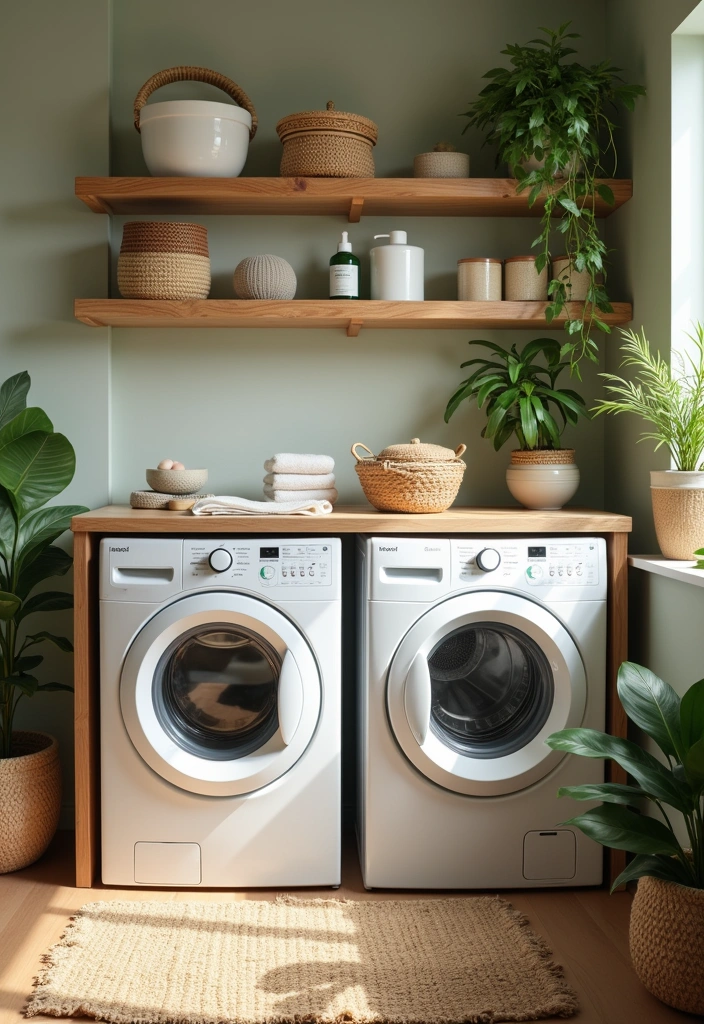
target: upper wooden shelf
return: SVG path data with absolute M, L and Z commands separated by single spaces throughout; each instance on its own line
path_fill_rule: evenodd
M 565 317 L 555 318 L 549 326 L 545 320 L 545 302 L 382 301 L 378 300 L 260 300 L 217 299 L 184 301 L 117 299 L 76 299 L 73 312 L 78 320 L 92 327 L 275 328 L 346 328 L 348 336 L 355 337 L 362 328 L 379 329 L 397 328 L 408 329 L 558 329 L 565 325 Z M 632 308 L 630 303 L 613 303 L 613 313 L 602 315 L 609 326 L 623 325 L 632 319 Z M 567 303 L 570 316 L 580 316 L 584 303 Z
M 331 514 L 318 517 L 295 515 L 245 516 L 195 516 L 190 512 L 174 512 L 158 510 L 135 510 L 126 506 L 110 505 L 73 517 L 71 528 L 74 533 L 123 534 L 141 533 L 212 534 L 339 534 L 353 533 L 372 534 L 448 534 L 479 533 L 492 534 L 628 533 L 632 526 L 630 517 L 596 510 L 568 508 L 557 511 L 535 511 L 514 507 L 453 507 L 442 513 L 430 514 L 382 513 L 367 505 L 336 506 Z
M 201 215 L 244 214 L 259 215 L 345 215 L 350 222 L 359 222 L 361 215 L 446 216 L 538 216 L 543 212 L 540 200 L 532 208 L 528 208 L 528 191 L 516 195 L 516 180 L 509 178 L 429 179 L 401 178 L 364 178 L 360 179 L 240 177 L 236 178 L 158 177 L 77 177 L 75 184 L 76 195 L 96 213 L 149 215 L 160 214 Z M 612 189 L 615 199 L 613 207 L 597 198 L 596 216 L 607 216 L 632 197 L 632 181 L 625 179 L 602 179 Z

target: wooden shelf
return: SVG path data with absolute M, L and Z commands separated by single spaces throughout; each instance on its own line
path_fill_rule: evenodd
M 358 222 L 361 216 L 540 216 L 543 204 L 539 200 L 532 208 L 528 208 L 528 191 L 516 195 L 516 179 L 507 178 L 430 179 L 394 178 L 333 179 L 318 178 L 77 177 L 74 192 L 94 212 L 111 214 L 252 215 L 344 215 L 351 222 Z M 632 181 L 627 179 L 602 179 L 614 192 L 615 204 L 611 206 L 597 198 L 596 215 L 604 218 L 632 197 Z
M 631 529 L 631 517 L 595 510 L 567 508 L 556 511 L 534 511 L 516 507 L 453 507 L 443 513 L 429 514 L 382 513 L 367 505 L 336 506 L 331 514 L 318 517 L 293 515 L 247 516 L 195 516 L 190 512 L 174 512 L 159 510 L 136 510 L 125 506 L 111 505 L 75 516 L 70 527 L 74 533 L 110 534 L 114 533 L 213 534 L 340 534 L 355 533 L 372 534 L 451 534 L 474 533 L 495 534 L 629 533 Z
M 79 321 L 93 327 L 246 328 L 346 328 L 348 336 L 356 336 L 362 328 L 379 329 L 399 328 L 404 329 L 558 329 L 564 325 L 565 317 L 555 319 L 549 326 L 544 319 L 545 302 L 496 302 L 337 300 L 234 300 L 224 299 L 180 301 L 116 299 L 76 299 L 73 312 Z M 613 313 L 603 315 L 610 326 L 626 324 L 633 318 L 630 303 L 613 303 Z M 582 308 L 582 303 L 567 303 L 571 314 L 578 315 Z

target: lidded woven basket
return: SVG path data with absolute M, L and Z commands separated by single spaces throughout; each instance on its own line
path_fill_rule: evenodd
M 466 466 L 460 457 L 467 448 L 463 443 L 455 450 L 432 444 L 422 443 L 415 437 L 410 444 L 400 444 L 387 447 L 376 456 L 364 445 L 357 441 L 350 450 L 357 461 L 355 468 L 366 497 L 373 506 L 381 511 L 409 513 L 435 513 L 444 511 L 451 506 L 457 495 Z M 361 448 L 368 453 L 368 457 L 360 456 L 356 448 Z
M 283 117 L 275 127 L 283 145 L 283 151 L 280 169 L 281 176 L 358 178 L 374 177 L 375 170 L 372 149 L 376 143 L 378 134 L 377 125 L 369 119 L 360 115 L 335 110 L 333 101 L 328 101 L 326 110 L 301 112 Z
M 182 300 L 207 298 L 211 284 L 211 274 L 206 227 L 192 223 L 171 223 L 134 221 L 124 225 L 117 275 L 120 293 L 124 298 Z

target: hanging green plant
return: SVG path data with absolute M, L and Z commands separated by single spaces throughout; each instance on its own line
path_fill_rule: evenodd
M 555 30 L 541 29 L 546 38 L 534 38 L 524 45 L 510 44 L 501 52 L 509 57 L 511 68 L 493 68 L 483 76 L 490 80 L 465 114 L 468 124 L 485 132 L 485 143 L 497 146 L 497 165 L 506 160 L 517 178 L 517 192 L 529 191 L 528 202 L 531 207 L 540 199 L 545 203 L 540 232 L 534 241 L 536 270 L 539 274 L 551 261 L 550 234 L 554 219 L 570 263 L 565 271 L 549 282 L 546 318 L 548 324 L 563 313 L 569 298 L 570 272 L 585 272 L 590 280 L 582 316 L 568 316 L 566 323 L 568 339 L 562 347 L 562 356 L 569 356 L 572 371 L 579 375 L 579 361 L 583 358 L 598 361 L 598 346 L 592 334 L 596 330 L 611 332 L 601 314 L 612 312 L 605 286 L 607 248 L 599 233 L 593 208 L 596 197 L 613 206 L 614 194 L 599 178 L 607 176 L 603 161 L 610 159 L 612 177 L 616 175 L 617 155 L 614 137 L 615 125 L 608 113 L 620 104 L 633 111 L 636 97 L 646 94 L 643 86 L 626 84 L 609 60 L 587 66 L 565 59 L 578 52 L 564 41 L 580 37 L 578 33 L 567 31 L 570 21 Z

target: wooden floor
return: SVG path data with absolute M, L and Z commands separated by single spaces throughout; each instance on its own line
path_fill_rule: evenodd
M 628 924 L 631 896 L 624 892 L 610 896 L 604 890 L 536 890 L 501 893 L 529 917 L 532 927 L 551 944 L 557 960 L 564 965 L 569 981 L 577 991 L 582 1011 L 573 1019 L 582 1024 L 664 1024 L 701 1019 L 666 1008 L 643 989 L 631 969 L 628 951 Z M 276 891 L 183 891 L 120 890 L 98 886 L 90 890 L 73 888 L 72 833 L 60 833 L 42 860 L 26 870 L 0 877 L 0 1023 L 23 1021 L 22 1008 L 32 986 L 42 952 L 58 940 L 70 916 L 85 902 L 110 899 L 209 900 L 273 899 Z M 330 895 L 357 899 L 418 898 L 419 893 L 368 893 L 363 888 L 353 848 L 347 850 L 341 890 Z M 53 1021 L 57 1018 L 34 1017 L 33 1021 Z M 324 896 L 328 890 L 315 890 L 315 895 Z

